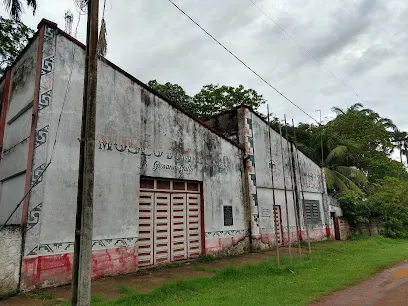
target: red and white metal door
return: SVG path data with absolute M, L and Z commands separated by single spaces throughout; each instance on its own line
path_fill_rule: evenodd
M 187 182 L 146 179 L 141 179 L 141 186 L 139 208 L 139 238 L 138 242 L 139 252 L 138 262 L 140 267 L 166 263 L 172 261 L 198 257 L 201 252 L 201 221 L 200 204 L 201 200 L 199 184 L 194 182 Z

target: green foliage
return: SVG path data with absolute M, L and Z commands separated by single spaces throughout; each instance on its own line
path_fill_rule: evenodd
M 226 267 L 216 271 L 215 275 L 210 277 L 202 277 L 191 279 L 173 280 L 147 293 L 134 292 L 122 296 L 118 299 L 109 302 L 103 305 L 248 305 L 307 305 L 334 291 L 339 290 L 368 278 L 379 270 L 391 266 L 394 262 L 402 260 L 408 256 L 407 246 L 407 240 L 396 240 L 379 237 L 373 238 L 364 238 L 340 244 L 320 243 L 318 247 L 313 243 L 313 261 L 306 260 L 302 262 L 295 260 L 291 266 L 287 256 L 281 255 L 281 266 L 277 267 L 276 258 L 271 258 L 255 265 L 248 265 L 239 268 L 233 267 Z
M 255 110 L 262 104 L 265 103 L 264 98 L 253 89 L 245 89 L 243 85 L 239 85 L 238 87 L 227 86 L 223 85 L 223 86 L 211 84 L 203 86 L 200 92 L 191 97 L 185 91 L 180 85 L 168 82 L 164 84 L 160 84 L 155 79 L 148 82 L 149 86 L 160 93 L 167 98 L 193 115 L 203 120 L 205 120 L 223 111 L 231 109 L 241 104 L 245 104 L 251 107 Z
M 34 31 L 19 21 L 12 20 L 4 18 L 0 16 L 0 77 L 2 76 L 6 67 L 12 64 L 15 59 L 22 50 L 27 44 L 29 40 L 33 35 Z
M 18 289 L 15 290 L 8 293 L 2 294 L 0 294 L 0 301 L 3 300 L 4 300 L 17 295 L 20 293 L 20 290 Z
M 365 224 L 369 223 L 369 219 L 371 215 L 371 210 L 369 204 L 361 199 L 361 196 L 353 192 L 344 192 L 338 199 L 342 208 L 344 216 L 352 227 L 356 227 L 360 224 Z
M 368 197 L 362 200 L 360 195 L 350 192 L 346 192 L 341 195 L 339 199 L 344 216 L 352 227 L 356 228 L 360 224 L 367 224 L 372 217 L 379 217 L 381 221 L 381 225 L 384 235 L 390 237 L 408 237 L 408 180 L 404 180 L 393 177 L 386 177 L 368 189 Z
M 371 208 L 373 215 L 381 217 L 382 225 L 385 235 L 391 237 L 408 237 L 408 180 L 404 180 L 390 177 L 385 177 L 381 182 L 371 187 L 367 201 Z
M 390 158 L 388 155 L 382 152 L 378 152 L 367 158 L 367 164 L 365 168 L 368 174 L 368 180 L 373 183 L 377 182 L 381 180 L 387 176 L 392 177 L 403 179 L 408 179 L 408 174 L 403 164 Z
M 265 103 L 265 99 L 254 90 L 252 89 L 245 89 L 243 85 L 239 85 L 238 87 L 226 86 L 222 86 L 211 84 L 203 86 L 203 87 L 199 93 L 196 94 L 193 98 L 193 104 L 195 112 L 199 118 L 207 119 L 214 115 L 242 104 L 249 106 L 256 110 L 261 104 Z
M 3 2 L 6 8 L 7 12 L 9 12 L 11 16 L 14 20 L 19 20 L 23 11 L 23 6 L 21 0 L 3 0 Z M 26 0 L 26 4 L 27 6 L 32 8 L 33 12 L 33 16 L 35 14 L 37 6 L 37 1 L 35 0 Z
M 207 254 L 205 255 L 201 255 L 200 257 L 200 261 L 205 262 L 209 262 L 213 261 L 217 259 L 217 257 L 211 254 Z
M 361 196 L 364 194 L 362 189 L 352 180 L 357 178 L 352 175 L 348 177 L 346 173 L 350 173 L 352 172 L 351 168 L 347 167 L 342 167 L 338 166 L 333 169 L 326 167 L 324 169 L 325 176 L 326 178 L 326 182 L 328 190 L 335 194 L 347 192 L 354 192 Z
M 169 82 L 162 84 L 158 83 L 156 80 L 152 80 L 148 82 L 148 84 L 151 88 L 155 90 L 173 102 L 180 107 L 184 108 L 188 111 L 190 110 L 191 98 L 184 90 L 182 87 L 177 84 L 173 84 Z
M 296 143 L 297 147 L 316 163 L 323 166 L 327 185 L 330 193 L 339 197 L 344 213 L 351 226 L 355 227 L 359 224 L 368 223 L 370 217 L 381 217 L 385 235 L 393 237 L 407 237 L 408 227 L 407 203 L 408 191 L 408 173 L 404 165 L 400 162 L 393 160 L 390 154 L 398 147 L 402 155 L 408 154 L 408 133 L 399 130 L 390 119 L 381 117 L 376 111 L 362 107 L 362 103 L 357 103 L 344 110 L 334 106 L 336 117 L 324 125 L 300 123 L 295 127 L 287 125 L 282 128 L 284 135 L 288 132 L 288 140 Z M 252 89 L 246 89 L 241 85 L 236 88 L 230 86 L 206 85 L 194 96 L 189 96 L 180 85 L 168 83 L 160 84 L 154 80 L 147 84 L 191 113 L 204 120 L 218 113 L 244 103 L 256 110 L 265 101 L 262 96 Z M 269 125 L 278 132 L 281 124 L 278 118 L 273 117 Z M 265 115 L 259 114 L 265 119 Z

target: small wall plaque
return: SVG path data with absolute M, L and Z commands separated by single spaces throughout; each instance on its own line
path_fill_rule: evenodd
M 270 209 L 268 208 L 262 208 L 262 217 L 269 217 L 271 216 Z
M 223 207 L 224 213 L 224 226 L 232 226 L 233 224 L 233 213 L 232 206 L 225 206 Z

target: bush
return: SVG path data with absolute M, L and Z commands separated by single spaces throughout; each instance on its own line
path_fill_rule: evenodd
M 384 229 L 383 234 L 388 237 L 408 237 L 408 181 L 396 178 L 385 177 L 376 188 L 372 189 L 368 198 L 367 202 L 371 209 L 371 214 L 374 216 L 379 216 L 381 219 L 381 224 Z
M 343 211 L 343 215 L 347 220 L 351 227 L 356 228 L 360 224 L 369 224 L 369 219 L 371 215 L 371 211 L 370 207 L 366 201 L 363 201 L 359 195 L 353 192 L 344 192 L 338 199 L 340 203 L 341 207 Z

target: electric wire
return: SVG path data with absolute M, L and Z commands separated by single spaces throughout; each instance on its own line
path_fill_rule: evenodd
M 216 42 L 218 44 L 243 65 L 260 79 L 271 88 L 286 100 L 306 115 L 317 123 L 320 123 L 314 117 L 309 114 L 298 105 L 290 99 L 275 87 L 269 83 L 266 79 L 259 74 L 249 66 L 229 49 L 218 40 L 211 34 L 206 30 L 197 22 L 185 12 L 171 0 L 167 0 L 175 7 L 189 19 L 197 26 Z
M 67 99 L 69 93 L 75 60 L 75 46 L 74 44 L 72 54 L 72 64 L 70 68 L 69 78 L 68 79 L 66 88 L 64 98 L 59 116 L 55 134 L 53 145 L 49 161 L 46 165 L 42 172 L 40 173 L 36 179 L 31 185 L 29 189 L 24 195 L 23 197 L 16 206 L 12 212 L 1 227 L 0 226 L 0 231 L 5 227 L 7 223 L 11 218 L 32 190 L 39 182 L 52 162 L 55 154 L 56 143 L 58 138 L 59 129 L 62 117 L 63 112 Z M 80 19 L 79 17 L 78 20 L 75 32 L 75 36 L 76 36 Z
M 252 0 L 249 0 L 261 13 L 271 21 L 282 31 L 294 42 L 307 54 L 313 59 L 324 69 L 335 78 L 340 82 L 349 90 L 353 93 L 359 98 L 364 101 L 360 95 L 348 84 L 331 71 L 321 62 L 312 54 L 301 44 L 290 34 L 281 26 L 264 11 Z

